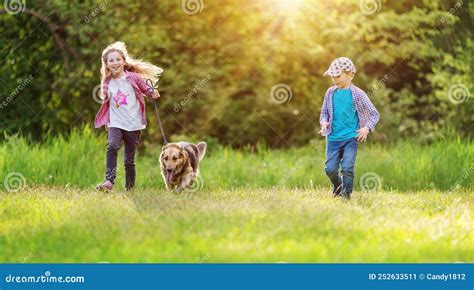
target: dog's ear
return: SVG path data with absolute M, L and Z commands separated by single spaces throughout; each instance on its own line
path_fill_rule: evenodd
M 207 144 L 205 142 L 201 142 L 197 144 L 198 152 L 199 161 L 200 160 L 202 160 L 206 152 Z

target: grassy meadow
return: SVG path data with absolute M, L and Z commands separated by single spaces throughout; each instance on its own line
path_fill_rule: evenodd
M 422 191 L 414 193 L 388 192 L 355 193 L 353 199 L 348 203 L 333 199 L 323 190 L 278 189 L 274 190 L 241 188 L 232 190 L 221 189 L 200 191 L 193 194 L 171 194 L 163 191 L 139 190 L 133 193 L 105 194 L 88 189 L 42 187 L 31 188 L 11 194 L 4 194 L 0 200 L 1 217 L 0 230 L 0 261 L 5 262 L 268 262 L 473 262 L 474 238 L 472 231 L 472 195 L 460 194 L 445 194 L 434 191 Z
M 396 189 L 405 191 L 432 190 L 473 189 L 474 143 L 453 138 L 427 145 L 407 141 L 389 145 L 362 143 L 359 147 L 356 164 L 355 189 L 361 189 L 362 176 L 367 176 L 368 189 L 380 189 L 385 190 Z M 329 182 L 324 172 L 325 150 L 325 141 L 321 138 L 304 147 L 273 150 L 262 146 L 252 149 L 235 150 L 211 144 L 200 167 L 203 182 L 200 186 L 208 190 L 223 189 L 232 189 L 237 187 L 268 188 L 278 187 L 289 188 L 328 188 Z M 38 184 L 56 186 L 70 185 L 81 188 L 92 188 L 105 177 L 106 134 L 102 132 L 97 135 L 87 128 L 81 130 L 74 130 L 69 137 L 52 137 L 39 144 L 32 145 L 24 138 L 10 138 L 0 145 L 0 169 L 4 177 L 12 172 L 17 172 L 24 176 L 27 185 Z M 145 139 L 146 150 L 137 152 L 137 188 L 158 190 L 164 187 L 158 163 L 161 146 L 148 144 Z M 123 147 L 119 155 L 116 184 L 118 189 L 124 189 L 124 175 L 122 157 Z
M 388 145 L 363 143 L 359 149 L 353 198 L 348 202 L 332 199 L 329 183 L 324 174 L 325 142 L 317 140 L 304 147 L 274 150 L 260 146 L 253 150 L 237 150 L 211 145 L 201 166 L 202 179 L 191 192 L 178 194 L 166 192 L 159 172 L 158 159 L 160 148 L 148 145 L 137 154 L 137 189 L 131 193 L 123 190 L 123 166 L 119 163 L 118 179 L 113 193 L 96 192 L 92 187 L 104 177 L 106 137 L 103 133 L 97 136 L 87 129 L 73 132 L 68 138 L 59 137 L 51 138 L 40 144 L 31 144 L 23 138 L 8 138 L 0 147 L 0 168 L 3 178 L 3 188 L 0 192 L 0 262 L 252 262 L 474 262 L 474 238 L 472 227 L 474 147 L 471 142 L 452 139 L 425 145 L 409 142 Z

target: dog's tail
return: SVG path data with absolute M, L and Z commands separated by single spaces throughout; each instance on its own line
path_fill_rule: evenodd
M 198 151 L 198 155 L 200 162 L 203 159 L 206 152 L 207 144 L 205 142 L 201 142 L 197 144 Z

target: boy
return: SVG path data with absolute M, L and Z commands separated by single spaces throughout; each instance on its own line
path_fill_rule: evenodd
M 334 197 L 342 197 L 349 200 L 353 189 L 354 169 L 358 146 L 358 142 L 364 142 L 367 138 L 369 131 L 374 131 L 375 126 L 379 119 L 379 114 L 378 112 L 364 91 L 352 84 L 352 80 L 356 71 L 354 64 L 349 58 L 341 57 L 334 60 L 327 71 L 323 75 L 329 75 L 334 85 L 327 90 L 322 107 L 320 118 L 320 122 L 321 128 L 319 132 L 322 136 L 327 136 L 325 171 L 330 180 L 333 185 L 333 193 Z M 339 173 L 339 167 L 341 167 L 342 177 Z

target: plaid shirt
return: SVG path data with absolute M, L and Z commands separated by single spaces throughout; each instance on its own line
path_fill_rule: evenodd
M 353 107 L 357 112 L 359 120 L 359 124 L 360 128 L 365 126 L 373 132 L 378 121 L 380 116 L 377 110 L 372 103 L 365 92 L 351 83 L 350 90 L 352 95 L 353 103 Z M 328 136 L 331 132 L 332 123 L 333 119 L 333 95 L 337 88 L 336 86 L 332 86 L 327 90 L 322 107 L 320 117 L 320 124 L 322 125 L 323 122 L 329 122 L 329 127 L 323 131 L 323 136 Z
M 137 99 L 140 105 L 140 110 L 141 114 L 142 124 L 147 125 L 146 119 L 145 112 L 145 104 L 144 95 L 150 96 L 153 94 L 148 90 L 149 86 L 141 78 L 138 74 L 127 71 L 125 72 L 126 79 L 130 82 L 135 93 Z M 104 81 L 102 92 L 104 96 L 107 96 L 99 110 L 95 118 L 94 124 L 96 128 L 98 128 L 104 125 L 108 125 L 110 122 L 110 115 L 109 111 L 110 105 L 110 97 L 108 97 L 108 88 L 111 78 L 112 77 L 107 77 Z

